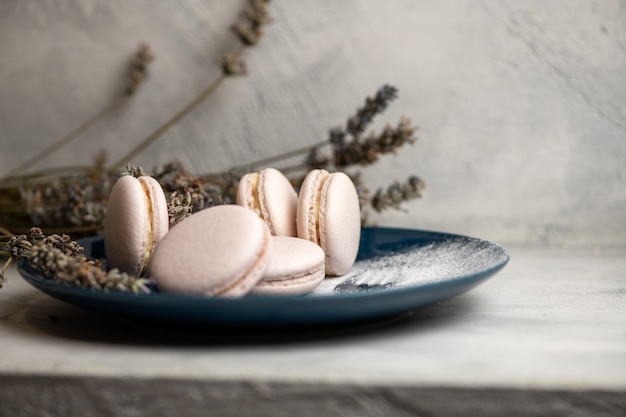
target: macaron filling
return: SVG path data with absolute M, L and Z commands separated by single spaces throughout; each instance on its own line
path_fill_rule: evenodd
M 151 256 L 152 253 L 155 246 L 154 218 L 153 211 L 151 190 L 149 186 L 143 178 L 139 178 L 139 181 L 143 189 L 148 216 L 147 229 L 146 231 L 147 235 L 146 246 L 142 264 L 136 269 L 140 270 L 140 276 L 143 276 L 147 271 Z
M 283 281 L 296 280 L 302 279 L 302 278 L 314 276 L 320 273 L 323 273 L 325 268 L 323 263 L 320 264 L 313 268 L 312 269 L 292 274 L 290 276 L 276 277 L 268 278 L 270 277 L 265 277 L 260 283 L 274 283 Z
M 249 178 L 250 182 L 250 188 L 252 199 L 252 207 L 254 211 L 260 214 L 262 213 L 260 200 L 259 195 L 259 173 L 251 173 Z
M 319 170 L 313 179 L 313 183 L 311 188 L 316 191 L 309 196 L 309 213 L 307 217 L 307 236 L 303 236 L 307 239 L 321 246 L 320 214 L 321 210 L 322 192 L 325 183 L 329 176 L 330 175 L 326 172 Z
M 322 230 L 324 221 L 323 216 L 325 214 L 325 210 L 322 204 L 324 192 L 327 184 L 330 177 L 329 173 L 325 171 L 320 171 L 317 180 L 317 191 L 315 195 L 316 200 L 314 205 L 315 209 L 314 222 L 315 220 L 315 242 L 319 245 L 325 250 L 323 239 L 324 230 Z

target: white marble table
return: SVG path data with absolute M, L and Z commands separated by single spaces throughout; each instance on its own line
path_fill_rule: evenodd
M 13 268 L 0 295 L 0 416 L 40 415 L 65 416 L 72 414 L 130 416 L 142 411 L 147 415 L 240 415 L 274 416 L 291 415 L 361 416 L 416 415 L 626 415 L 626 249 L 552 249 L 509 247 L 512 261 L 495 277 L 463 296 L 420 310 L 403 319 L 381 325 L 345 329 L 324 334 L 267 337 L 224 333 L 187 337 L 143 329 L 61 303 L 28 286 Z

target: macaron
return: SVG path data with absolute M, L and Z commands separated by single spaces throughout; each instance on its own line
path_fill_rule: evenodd
M 161 186 L 153 177 L 143 176 L 136 178 L 128 174 L 120 178 L 113 186 L 108 199 L 104 224 L 104 237 L 107 262 L 110 269 L 114 268 L 134 276 L 144 276 L 147 272 L 151 257 L 160 240 L 167 234 L 169 227 L 168 210 L 165 195 Z
M 294 188 L 287 178 L 279 171 L 273 168 L 267 168 L 260 171 L 246 174 L 239 181 L 236 198 L 237 204 L 249 208 L 265 221 L 273 235 L 280 236 L 297 236 L 296 219 L 297 194 Z
M 310 241 L 294 237 L 274 236 L 274 254 L 260 282 L 252 289 L 251 294 L 268 295 L 299 295 L 308 293 L 318 286 L 325 279 L 325 255 L 323 250 L 317 245 Z
M 308 173 L 304 180 L 299 193 L 297 208 L 297 232 L 299 237 L 318 244 L 325 251 L 325 261 L 326 275 L 335 276 L 343 275 L 349 272 L 355 261 L 359 247 L 361 226 L 360 209 L 357 191 L 352 181 L 345 173 L 339 172 L 330 173 L 326 170 L 316 169 Z
M 272 258 L 273 250 L 273 240 L 268 227 L 254 212 L 237 205 L 221 205 L 198 211 L 180 222 L 161 240 L 153 256 L 150 267 L 150 277 L 154 280 L 159 291 L 180 294 L 236 298 L 246 295 L 261 279 Z

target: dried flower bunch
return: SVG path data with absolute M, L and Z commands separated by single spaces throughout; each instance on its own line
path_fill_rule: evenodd
M 245 49 L 257 45 L 262 38 L 264 26 L 271 22 L 267 0 L 250 0 L 232 29 L 240 43 L 239 49 L 227 53 L 217 61 L 222 73 L 205 90 L 116 162 L 108 164 L 104 153 L 98 154 L 92 165 L 43 171 L 17 176 L 44 158 L 46 152 L 41 152 L 0 181 L 0 231 L 8 241 L 8 251 L 0 254 L 29 259 L 32 266 L 41 270 L 44 276 L 83 287 L 141 292 L 150 290 L 146 280 L 127 276 L 116 271 L 104 272 L 97 261 L 87 260 L 66 234 L 76 237 L 96 234 L 102 227 L 109 193 L 120 174 L 120 169 L 154 142 L 207 98 L 229 77 L 247 74 L 249 70 L 241 57 Z M 361 168 L 372 165 L 383 155 L 396 152 L 405 145 L 415 143 L 417 128 L 404 116 L 394 125 L 387 124 L 380 132 L 367 131 L 374 118 L 384 112 L 398 96 L 398 89 L 390 85 L 384 85 L 349 117 L 344 126 L 331 128 L 326 139 L 316 144 L 234 167 L 222 172 L 206 174 L 193 174 L 179 162 L 173 161 L 153 170 L 152 176 L 158 180 L 166 193 L 171 225 L 204 208 L 233 202 L 238 180 L 244 173 L 269 164 L 285 162 L 299 156 L 303 158 L 299 164 L 281 168 L 289 177 L 295 187 L 299 187 L 306 172 L 317 167 L 332 171 L 345 171 L 355 181 L 363 209 L 363 220 L 367 219 L 367 207 L 379 212 L 390 208 L 398 209 L 408 200 L 420 197 L 425 184 L 418 177 L 412 176 L 402 183 L 395 181 L 387 187 L 378 189 L 371 195 L 362 181 Z M 54 144 L 56 151 L 93 125 L 141 87 L 147 78 L 149 65 L 155 58 L 147 43 L 142 43 L 133 58 L 124 96 Z M 146 175 L 142 168 L 128 166 L 124 175 Z M 33 224 L 46 229 L 52 235 L 45 237 Z M 0 287 L 7 264 L 0 271 Z M 11 232 L 25 234 L 16 237 Z M 10 231 L 1 226 L 8 224 Z
M 102 154 L 95 162 L 94 167 L 89 176 L 84 177 L 82 181 L 67 181 L 62 178 L 53 179 L 49 182 L 30 187 L 21 187 L 19 191 L 26 212 L 30 217 L 32 224 L 47 226 L 56 225 L 69 228 L 75 233 L 79 233 L 82 229 L 89 230 L 100 227 L 104 219 L 106 204 L 110 190 L 115 180 L 115 176 L 105 171 L 104 166 L 105 159 Z
M 220 184 L 216 181 L 207 181 L 190 173 L 180 162 L 172 162 L 157 170 L 153 176 L 162 186 L 167 197 L 170 221 L 170 225 L 174 225 L 186 217 L 197 211 L 217 205 L 230 203 L 234 201 L 231 196 L 236 185 L 236 180 L 225 173 Z
M 151 292 L 149 279 L 134 277 L 114 269 L 107 272 L 103 270 L 99 261 L 88 259 L 82 255 L 84 249 L 75 241 L 71 240 L 69 236 L 54 234 L 47 236 L 38 228 L 33 226 L 28 235 L 12 236 L 6 246 L 12 257 L 19 259 L 28 259 L 31 267 L 39 271 L 44 278 L 50 279 L 80 287 L 108 291 L 117 291 L 132 292 L 138 294 L 147 294 Z

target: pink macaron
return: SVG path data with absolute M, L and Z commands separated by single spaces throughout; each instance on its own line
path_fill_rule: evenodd
M 323 250 L 317 245 L 310 241 L 294 237 L 274 236 L 274 254 L 270 263 L 265 272 L 261 281 L 252 289 L 251 293 L 265 295 L 300 295 L 310 292 L 320 284 L 325 278 L 325 255 Z
M 266 168 L 259 172 L 245 174 L 239 181 L 236 200 L 237 204 L 251 209 L 266 222 L 272 234 L 278 236 L 297 236 L 296 219 L 297 194 L 294 188 L 287 178 L 279 171 L 273 168 Z
M 297 209 L 297 229 L 298 237 L 311 241 L 319 245 L 325 251 L 325 262 L 326 274 L 333 276 L 343 275 L 350 271 L 355 261 L 360 243 L 361 220 L 360 215 L 360 208 L 357 191 L 352 181 L 345 173 L 339 172 L 330 173 L 324 170 L 316 169 L 308 173 L 304 180 L 299 193 Z
M 162 187 L 154 178 L 147 176 L 135 177 L 127 175 L 120 178 L 114 185 L 109 196 L 104 223 L 104 238 L 108 266 L 135 276 L 142 276 L 146 274 L 152 255 L 160 240 L 168 233 L 169 225 L 167 203 Z
M 199 211 L 180 222 L 161 240 L 153 256 L 150 267 L 150 277 L 155 280 L 158 291 L 182 294 L 237 298 L 246 295 L 261 279 L 274 253 L 272 236 L 266 224 L 253 211 L 237 205 L 220 205 Z

